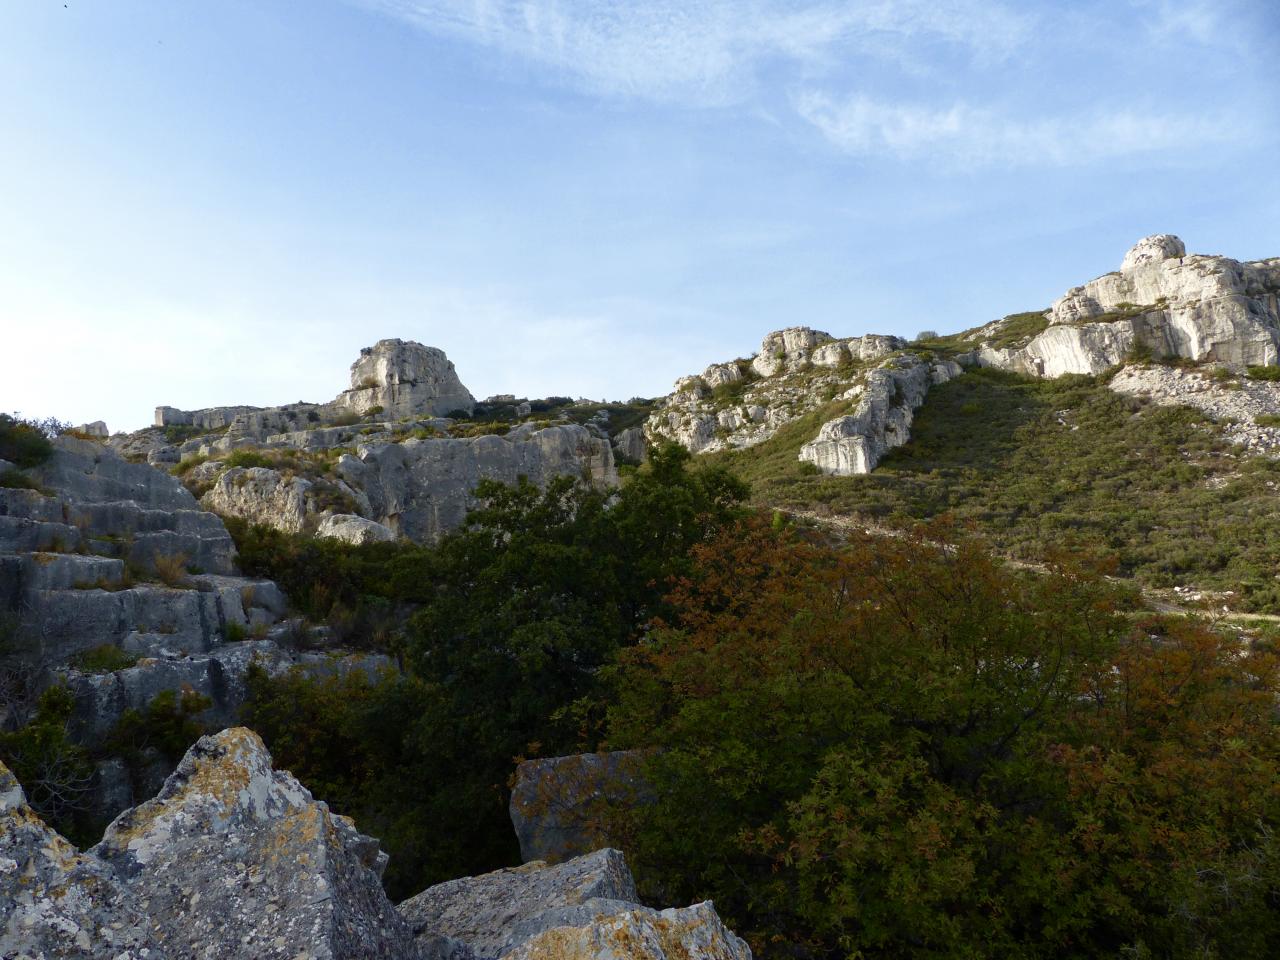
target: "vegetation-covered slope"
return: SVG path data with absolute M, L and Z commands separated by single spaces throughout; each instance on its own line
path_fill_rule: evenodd
M 799 448 L 830 410 L 788 425 L 760 447 L 713 456 L 749 482 L 758 501 L 782 508 L 858 516 L 877 523 L 949 515 L 976 524 L 997 547 L 1018 559 L 1040 560 L 1054 547 L 1101 548 L 1116 555 L 1122 572 L 1153 586 L 1184 584 L 1236 593 L 1236 605 L 1251 611 L 1280 613 L 1280 462 L 1240 456 L 1201 415 L 1189 409 L 1160 407 L 1112 393 L 1100 379 L 1076 376 L 1042 381 L 988 369 L 978 369 L 934 389 L 916 415 L 910 442 L 890 453 L 870 476 L 828 477 L 795 459 Z

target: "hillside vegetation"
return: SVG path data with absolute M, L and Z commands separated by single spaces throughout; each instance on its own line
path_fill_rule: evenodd
M 797 451 L 823 420 L 840 412 L 827 408 L 786 426 L 760 447 L 711 456 L 751 483 L 756 501 L 771 506 L 861 517 L 880 524 L 947 515 L 977 525 L 996 547 L 1017 559 L 1039 560 L 1060 546 L 1114 553 L 1122 573 L 1159 588 L 1180 584 L 1234 592 L 1234 605 L 1253 612 L 1280 612 L 1280 510 L 1280 462 L 1242 457 L 1197 411 L 1157 406 L 1112 393 L 1099 378 L 1074 376 L 1042 381 L 990 369 L 978 369 L 934 389 L 917 413 L 909 443 L 889 453 L 871 475 L 828 477 L 796 459 Z

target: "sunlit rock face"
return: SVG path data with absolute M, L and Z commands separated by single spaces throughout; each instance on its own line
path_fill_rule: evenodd
M 1046 329 L 1022 344 L 1009 347 L 982 346 L 978 354 L 979 363 L 1037 376 L 1054 377 L 1070 373 L 1097 374 L 1116 366 L 1137 353 L 1246 365 L 1277 364 L 1280 341 L 1280 258 L 1248 262 L 1212 255 L 1187 255 L 1182 241 L 1173 235 L 1155 235 L 1140 241 L 1124 255 L 1120 270 L 1066 291 L 1045 313 Z M 999 334 L 1001 321 L 980 332 L 989 335 Z

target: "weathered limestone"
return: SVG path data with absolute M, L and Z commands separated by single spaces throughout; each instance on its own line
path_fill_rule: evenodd
M 1046 313 L 1048 329 L 1021 346 L 999 349 L 987 345 L 979 349 L 978 362 L 1036 376 L 1054 377 L 1069 373 L 1096 374 L 1123 363 L 1136 348 L 1158 357 L 1178 356 L 1194 360 L 1256 365 L 1276 364 L 1280 358 L 1280 258 L 1246 263 L 1220 256 L 1187 255 L 1182 241 L 1172 235 L 1158 235 L 1140 240 L 1125 256 L 1120 270 L 1069 290 Z M 993 332 L 1000 324 L 994 324 L 983 332 Z
M 157 798 L 120 815 L 91 853 L 114 870 L 125 890 L 145 905 L 151 933 L 162 957 L 285 959 L 300 957 L 405 958 L 415 954 L 411 931 L 384 895 L 379 880 L 387 859 L 374 840 L 359 833 L 348 818 L 335 815 L 287 773 L 272 771 L 270 757 L 258 736 L 245 728 L 233 728 L 202 739 L 190 749 Z
M 390 418 L 423 415 L 446 415 L 460 409 L 469 415 L 475 407 L 475 399 L 458 378 L 454 366 L 440 349 L 397 339 L 385 339 L 361 351 L 361 357 L 352 365 L 350 387 L 336 402 L 358 414 L 366 413 L 376 406 L 382 407 L 384 415 Z
M 112 870 L 94 856 L 81 854 L 70 843 L 45 825 L 28 805 L 22 789 L 7 768 L 0 763 L 0 956 L 7 958 L 80 958 L 99 960 L 146 957 L 156 947 L 149 933 L 149 922 L 136 899 L 118 881 Z
M 619 458 L 635 463 L 643 462 L 647 457 L 647 445 L 643 429 L 639 427 L 632 427 L 620 432 L 613 440 L 613 449 Z
M 477 877 L 455 880 L 430 888 L 399 906 L 425 949 L 464 946 L 476 960 L 576 958 L 587 960 L 749 960 L 751 953 L 746 944 L 725 928 L 709 902 L 681 909 L 658 911 L 639 905 L 632 877 L 619 851 L 603 849 L 556 866 L 538 862 Z
M 323 518 L 317 530 L 317 535 L 341 540 L 355 545 L 395 540 L 395 533 L 384 525 L 353 514 L 339 514 Z
M 308 516 L 306 495 L 311 486 L 310 481 L 298 476 L 286 476 L 273 469 L 265 467 L 232 467 L 219 475 L 211 489 L 203 496 L 201 502 L 206 508 L 222 515 L 239 517 L 253 523 L 263 524 L 288 533 L 300 533 L 305 529 Z
M 1118 393 L 1146 398 L 1160 405 L 1193 407 L 1219 423 L 1226 438 L 1251 453 L 1272 456 L 1280 455 L 1280 428 L 1259 423 L 1258 418 L 1280 416 L 1280 383 L 1256 380 L 1241 374 L 1227 384 L 1212 375 L 1215 371 L 1187 370 L 1164 366 L 1130 365 L 1117 372 L 1107 384 Z
M 922 404 L 929 389 L 933 384 L 945 382 L 962 372 L 959 365 L 949 361 L 930 363 L 911 356 L 905 356 L 887 362 L 867 375 L 865 387 L 853 413 L 827 422 L 814 440 L 804 444 L 799 455 L 800 460 L 814 463 L 822 472 L 835 475 L 852 475 L 869 473 L 889 449 L 903 444 L 908 440 L 914 410 Z
M 327 404 L 297 403 L 274 407 L 228 406 L 186 412 L 169 406 L 156 407 L 155 426 L 191 426 L 210 431 L 226 429 L 230 437 L 266 438 L 269 434 L 305 430 L 311 426 L 330 423 L 344 415 L 364 415 L 380 407 L 380 416 L 387 419 L 422 415 L 437 416 L 461 410 L 470 415 L 476 401 L 459 380 L 453 365 L 441 350 L 411 341 L 384 339 L 363 350 L 351 368 L 350 387 Z
M 468 509 L 474 505 L 473 490 L 483 477 L 513 483 L 521 476 L 542 487 L 556 476 L 575 476 L 597 485 L 612 486 L 618 482 L 611 444 L 583 426 L 568 424 L 539 429 L 526 423 L 501 436 L 490 435 L 467 439 L 406 440 L 399 443 L 361 443 L 356 456 L 344 455 L 338 462 L 336 474 L 369 502 L 369 516 L 398 535 L 421 543 L 434 541 L 444 533 L 461 526 Z
M 673 392 L 651 416 L 644 428 L 649 440 L 672 439 L 696 454 L 754 446 L 770 438 L 778 429 L 831 399 L 858 387 L 868 366 L 905 347 L 907 343 L 898 337 L 871 335 L 836 340 L 830 334 L 805 327 L 793 327 L 766 335 L 754 360 L 711 365 L 702 375 L 679 378 Z M 732 384 L 735 388 L 727 392 L 717 389 Z
M 608 816 L 613 808 L 629 809 L 653 800 L 652 789 L 642 775 L 643 754 L 639 751 L 616 751 L 529 760 L 519 763 L 509 805 L 509 813 L 518 838 L 523 860 L 558 863 L 618 841 L 608 833 Z

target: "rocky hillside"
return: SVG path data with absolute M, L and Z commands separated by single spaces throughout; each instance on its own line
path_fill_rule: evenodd
M 910 344 L 896 337 L 873 335 L 840 339 L 800 326 L 768 334 L 753 358 L 709 366 L 703 374 L 681 378 L 646 424 L 649 439 L 675 439 L 697 454 L 753 447 L 773 437 L 780 428 L 821 412 L 821 422 L 796 454 L 827 475 L 869 474 L 888 450 L 907 442 L 913 417 L 931 388 L 977 365 L 1038 377 L 1101 373 L 1130 362 L 1177 359 L 1196 364 L 1220 364 L 1237 372 L 1276 365 L 1280 340 L 1280 259 L 1243 263 L 1220 256 L 1186 256 L 1182 240 L 1166 234 L 1143 239 L 1125 255 L 1120 270 L 1068 291 L 1046 311 L 1012 315 L 966 333 Z M 1196 405 L 1205 410 L 1230 409 L 1255 425 L 1257 417 L 1280 414 L 1280 398 L 1267 385 L 1244 407 L 1219 400 Z M 1163 378 L 1144 379 L 1160 397 L 1204 392 L 1175 387 Z M 1268 447 L 1268 435 L 1245 430 L 1246 442 Z M 1139 389 L 1126 377 L 1117 386 L 1126 393 Z
M 155 428 L 110 438 L 109 444 L 125 457 L 174 470 L 206 509 L 292 533 L 315 533 L 357 543 L 405 538 L 424 544 L 461 525 L 479 480 L 486 478 L 513 484 L 520 475 L 541 486 L 558 475 L 579 476 L 606 487 L 617 484 L 616 455 L 638 460 L 644 449 L 624 412 L 592 404 L 586 417 L 565 398 L 537 402 L 498 396 L 478 405 L 440 349 L 390 338 L 365 349 L 351 367 L 350 387 L 326 404 L 297 403 L 274 408 L 224 407 L 188 411 L 157 407 Z
M 378 880 L 388 860 L 375 839 L 360 834 L 350 820 L 330 810 L 287 772 L 275 771 L 263 742 L 247 728 L 230 728 L 195 743 L 155 798 L 116 817 L 98 844 L 83 854 L 44 824 L 27 805 L 23 790 L 0 764 L 0 956 L 9 957 L 294 960 L 299 957 L 410 960 L 544 960 L 573 957 L 646 960 L 750 960 L 750 949 L 722 924 L 710 902 L 660 911 L 641 905 L 622 854 L 606 848 L 552 867 L 543 862 L 435 885 L 397 906 L 389 902 Z
M 68 690 L 75 704 L 68 721 L 70 735 L 80 743 L 102 744 L 129 711 L 142 712 L 162 694 L 204 697 L 201 720 L 212 726 L 233 722 L 245 697 L 244 677 L 252 661 L 275 673 L 297 666 L 317 672 L 383 669 L 390 661 L 377 655 L 337 656 L 314 649 L 326 645 L 325 629 L 305 629 L 301 620 L 288 618 L 288 601 L 272 581 L 239 575 L 235 547 L 220 518 L 204 510 L 176 479 L 148 465 L 128 463 L 98 442 L 66 436 L 56 439 L 48 461 L 23 472 L 32 489 L 0 486 L 0 615 L 8 623 L 2 659 L 7 679 L 0 703 L 9 715 L 0 718 L 6 726 L 22 723 L 41 691 L 56 685 Z M 148 796 L 169 769 L 157 758 L 140 783 L 118 760 L 103 761 L 93 777 L 94 810 L 107 819 L 134 801 L 135 789 Z

